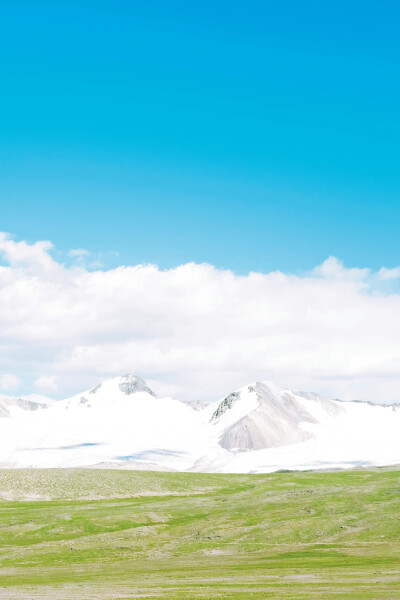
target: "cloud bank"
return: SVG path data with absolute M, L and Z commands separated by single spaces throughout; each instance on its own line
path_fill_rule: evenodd
M 205 264 L 185 264 L 169 270 L 161 270 L 153 265 L 120 266 L 109 270 L 85 268 L 82 258 L 87 254 L 82 248 L 69 253 L 78 260 L 71 266 L 58 262 L 51 256 L 52 244 L 46 240 L 30 244 L 1 233 L 0 238 L 0 360 L 0 386 L 26 393 L 32 391 L 62 396 L 78 392 L 104 378 L 132 371 L 154 382 L 155 391 L 187 398 L 215 399 L 237 387 L 255 380 L 270 379 L 281 385 L 296 389 L 302 388 L 348 399 L 363 398 L 384 402 L 400 400 L 400 297 L 397 286 L 400 275 L 400 268 L 378 270 L 347 268 L 336 258 L 329 258 L 311 272 L 298 275 L 279 272 L 253 273 L 243 276 Z

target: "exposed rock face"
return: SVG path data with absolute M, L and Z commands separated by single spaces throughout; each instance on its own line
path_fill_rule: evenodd
M 200 411 L 209 406 L 209 403 L 205 401 L 197 400 L 191 401 L 185 400 L 181 400 L 182 403 L 187 405 L 191 408 L 196 411 Z
M 120 378 L 119 388 L 124 394 L 129 395 L 139 392 L 144 392 L 156 397 L 156 394 L 147 386 L 145 381 L 141 378 L 137 376 L 130 374 L 126 374 Z
M 240 398 L 240 394 L 236 392 L 232 392 L 234 393 L 229 394 L 219 405 L 215 412 L 213 414 L 211 418 L 211 421 L 216 420 L 220 417 L 228 410 L 232 407 L 234 403 L 238 401 Z
M 47 404 L 32 401 L 30 400 L 19 398 L 14 398 L 16 399 L 11 399 L 7 400 L 7 404 L 10 406 L 16 406 L 24 410 L 33 411 L 40 409 L 48 408 Z
M 96 394 L 100 389 L 102 385 L 100 382 L 98 385 L 93 388 L 89 391 L 89 394 Z
M 7 417 L 11 414 L 8 407 L 14 406 L 23 410 L 30 411 L 35 411 L 40 409 L 44 409 L 48 408 L 47 404 L 26 399 L 22 398 L 2 398 L 0 401 L 0 417 Z

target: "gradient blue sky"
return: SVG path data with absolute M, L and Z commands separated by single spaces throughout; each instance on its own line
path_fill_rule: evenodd
M 189 261 L 206 262 L 243 273 L 253 270 L 306 271 L 333 254 L 350 266 L 389 267 L 399 265 L 400 179 L 400 3 L 396 1 L 302 1 L 158 2 L 112 1 L 3 1 L 0 22 L 0 187 L 1 229 L 26 240 L 51 239 L 60 253 L 76 247 L 100 253 L 107 264 L 153 262 L 165 268 Z M 118 258 L 107 252 L 118 251 Z

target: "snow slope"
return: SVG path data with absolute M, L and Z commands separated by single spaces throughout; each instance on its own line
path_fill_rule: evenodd
M 267 472 L 282 469 L 339 468 L 400 463 L 400 405 L 382 406 L 366 403 L 329 400 L 312 393 L 291 392 L 268 382 L 257 382 L 233 392 L 218 403 L 190 403 L 172 398 L 158 398 L 142 379 L 133 375 L 126 375 L 105 381 L 94 388 L 63 401 L 51 402 L 46 399 L 15 399 L 0 397 L 0 467 L 48 467 L 101 466 L 120 468 L 233 472 Z

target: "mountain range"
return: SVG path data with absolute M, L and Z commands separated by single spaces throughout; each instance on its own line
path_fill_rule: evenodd
M 40 397 L 11 398 L 0 395 L 0 468 L 55 467 L 90 467 L 211 472 L 268 472 L 285 469 L 324 469 L 387 465 L 400 463 L 400 404 L 384 406 L 366 402 L 345 402 L 326 398 L 314 393 L 289 391 L 267 381 L 253 383 L 231 393 L 218 402 L 189 402 L 170 397 L 158 397 L 139 376 L 128 374 L 104 381 L 91 389 L 65 400 L 55 401 Z

